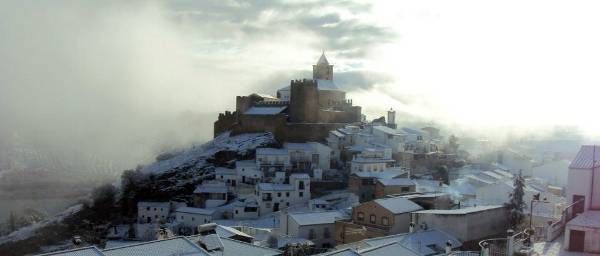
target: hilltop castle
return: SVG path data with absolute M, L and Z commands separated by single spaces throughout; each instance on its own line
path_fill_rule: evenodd
M 346 98 L 346 93 L 336 86 L 333 79 L 333 65 L 330 65 L 324 53 L 313 67 L 313 79 L 292 80 L 289 86 L 277 90 L 277 97 L 273 96 L 255 93 L 247 96 L 236 96 L 236 108 L 234 112 L 227 111 L 218 115 L 218 119 L 214 124 L 214 136 L 229 130 L 233 134 L 257 132 L 272 132 L 279 141 L 297 142 L 310 141 L 319 141 L 324 140 L 330 130 L 341 127 L 349 123 L 356 123 L 361 121 L 361 107 L 352 105 L 352 101 Z

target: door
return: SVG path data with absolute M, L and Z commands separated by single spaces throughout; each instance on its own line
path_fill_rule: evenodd
M 584 252 L 585 231 L 575 230 L 571 230 L 570 232 L 569 243 L 569 247 L 570 251 Z
M 236 180 L 231 180 L 232 187 L 236 187 Z
M 573 203 L 580 201 L 578 200 L 583 200 L 582 202 L 578 203 L 573 206 L 573 216 L 575 216 L 580 213 L 583 213 L 585 208 L 585 196 L 581 195 L 573 195 Z
M 279 211 L 279 203 L 274 203 L 273 208 L 273 212 L 275 212 Z

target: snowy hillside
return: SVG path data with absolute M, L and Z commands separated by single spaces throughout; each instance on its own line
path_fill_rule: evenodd
M 142 171 L 145 173 L 162 174 L 169 171 L 184 170 L 192 168 L 200 168 L 204 167 L 206 163 L 205 161 L 216 153 L 223 150 L 236 151 L 240 154 L 245 154 L 248 150 L 252 150 L 259 146 L 275 142 L 274 136 L 270 133 L 260 133 L 244 134 L 233 136 L 226 132 L 209 142 L 199 146 L 194 146 L 191 148 L 183 151 L 172 153 L 170 158 L 156 162 L 143 168 Z

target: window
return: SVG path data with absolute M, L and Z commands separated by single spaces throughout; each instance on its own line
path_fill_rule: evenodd
M 372 224 L 376 224 L 376 216 L 373 214 L 371 214 L 370 217 L 370 223 Z
M 282 193 L 281 195 L 281 192 L 278 192 L 277 195 L 277 197 L 281 197 Z
M 238 210 L 235 210 L 235 214 L 239 214 Z
M 181 217 L 182 221 L 184 218 L 183 214 Z
M 299 192 L 299 197 L 303 197 L 303 192 Z
M 401 190 L 401 192 L 409 192 L 410 188 L 409 190 L 409 187 L 402 187 Z
M 303 190 L 304 188 L 304 181 L 299 181 L 298 185 L 298 189 Z
M 325 227 L 324 230 L 323 234 L 323 238 L 330 238 L 330 233 L 329 228 Z
M 289 197 L 290 195 L 290 193 L 288 192 L 286 192 L 286 197 Z
M 150 211 L 150 207 L 147 207 L 146 210 L 149 211 Z
M 310 229 L 309 232 L 309 239 L 314 240 L 312 239 L 316 239 L 316 234 L 314 229 Z
M 360 212 L 358 212 L 357 215 L 357 219 L 359 222 L 363 222 L 364 220 L 364 213 Z
M 154 211 L 157 211 L 157 208 L 154 208 Z
M 381 224 L 385 226 L 389 225 L 389 222 L 388 217 L 385 216 L 381 218 Z
M 195 218 L 193 216 L 191 220 L 194 221 L 195 221 Z

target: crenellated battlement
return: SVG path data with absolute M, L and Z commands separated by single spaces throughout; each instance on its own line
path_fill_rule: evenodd
M 316 80 L 308 79 L 294 79 L 296 80 L 291 80 L 291 86 L 312 86 L 316 88 L 318 86 Z

